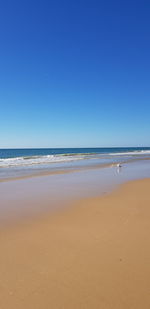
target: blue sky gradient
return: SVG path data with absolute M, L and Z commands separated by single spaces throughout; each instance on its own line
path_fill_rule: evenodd
M 150 146 L 150 14 L 150 1 L 87 1 L 65 1 L 61 0 L 49 1 L 27 1 L 6 1 L 1 1 L 0 8 L 0 138 L 0 148 L 27 147 L 63 147 Z

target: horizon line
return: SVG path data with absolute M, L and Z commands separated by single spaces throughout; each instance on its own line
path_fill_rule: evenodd
M 19 149 L 23 150 L 21 149 L 82 149 L 80 148 L 85 149 L 89 148 L 87 149 L 93 148 L 97 149 L 102 148 L 150 148 L 150 146 L 96 146 L 92 147 L 92 146 L 81 147 L 77 146 L 79 147 L 19 147 L 7 148 L 9 147 L 4 148 L 0 148 L 0 150 L 8 150 L 12 149 L 11 150 Z

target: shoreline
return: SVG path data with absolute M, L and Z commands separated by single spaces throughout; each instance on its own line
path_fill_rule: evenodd
M 43 171 L 43 170 L 30 173 L 25 175 L 8 177 L 0 178 L 0 183 L 2 183 L 12 181 L 27 179 L 39 177 L 49 176 L 56 175 L 60 175 L 67 174 L 84 171 L 100 169 L 106 168 L 117 167 L 118 163 L 119 162 L 115 162 L 113 163 L 107 163 L 97 164 L 99 163 L 84 166 L 76 167 L 58 168 L 54 169 L 56 170 L 51 170 Z M 150 158 L 136 158 L 132 159 L 126 160 L 124 162 L 120 161 L 120 164 L 123 165 L 139 162 L 146 161 L 150 161 Z M 56 163 L 51 163 L 54 164 Z
M 109 167 L 113 166 L 111 165 L 113 164 L 95 164 L 97 165 L 86 166 L 82 166 L 78 168 L 72 168 L 63 169 L 48 171 L 43 171 L 35 173 L 22 176 L 6 178 L 0 179 L 0 183 L 12 181 L 19 180 L 28 179 L 32 178 L 48 176 L 57 175 L 69 174 L 71 173 L 85 171 L 87 170 L 98 169 Z M 114 165 L 115 167 L 115 164 Z
M 78 172 L 71 170 L 67 173 L 57 173 L 50 175 L 44 175 L 37 177 L 31 177 L 22 179 L 16 179 L 16 181 L 5 181 L 0 183 L 0 226 L 8 225 L 21 220 L 25 218 L 36 217 L 43 214 L 53 213 L 62 209 L 65 207 L 64 205 L 87 197 L 88 198 L 103 195 L 112 191 L 122 184 L 133 180 L 146 178 L 150 176 L 150 161 L 143 161 L 128 164 L 124 164 L 121 168 L 117 166 L 118 163 L 110 167 L 97 168 L 97 164 L 93 169 L 93 165 L 88 169 L 86 168 L 78 170 Z
M 84 308 L 105 309 L 109 308 L 118 309 L 142 309 L 149 309 L 150 303 L 149 287 L 150 283 L 150 271 L 149 267 L 150 253 L 149 243 L 150 228 L 149 224 L 150 216 L 150 178 L 140 180 L 129 181 L 105 196 L 85 198 L 73 202 L 71 206 L 55 213 L 43 215 L 31 221 L 27 221 L 10 228 L 6 228 L 0 231 L 0 279 L 1 287 L 0 308 L 5 309 L 20 309 L 43 308 L 47 309 L 51 308 L 56 309 L 62 308 L 69 309 Z

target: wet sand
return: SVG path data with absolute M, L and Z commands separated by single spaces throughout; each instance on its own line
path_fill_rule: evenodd
M 66 170 L 66 168 L 58 169 L 58 170 L 56 169 L 47 171 L 47 170 L 42 171 L 38 170 L 39 171 L 33 172 L 33 171 L 26 175 L 17 176 L 1 178 L 0 181 L 0 183 L 11 181 L 27 179 L 38 177 L 47 176 L 56 175 L 69 174 L 71 173 L 84 171 L 88 170 L 99 169 L 108 167 L 117 166 L 117 163 L 113 164 L 112 163 L 110 164 L 98 164 L 86 166 L 81 166 L 77 168 L 68 167 Z
M 127 309 L 150 309 L 150 303 L 150 190 L 150 178 L 126 183 L 112 193 L 98 198 L 87 198 L 74 202 L 71 206 L 50 215 L 43 216 L 33 221 L 25 221 L 14 226 L 1 229 L 0 234 L 0 309 L 50 309 L 92 309 Z M 47 203 L 44 199 L 41 203 Z
M 122 164 L 121 165 L 139 162 L 149 162 L 150 158 L 131 158 L 133 159 L 124 160 L 120 162 L 102 163 L 96 163 L 91 164 L 88 161 L 88 165 L 72 166 L 68 166 L 51 169 L 45 168 L 47 169 L 35 169 L 35 170 L 31 168 L 27 171 L 26 169 L 22 170 L 20 170 L 21 174 L 16 176 L 17 172 L 17 171 L 12 169 L 13 173 L 12 175 L 8 177 L 8 168 L 4 169 L 6 174 L 2 176 L 0 174 L 0 183 L 6 182 L 19 180 L 28 179 L 45 176 L 60 175 L 71 174 L 75 172 L 79 172 L 86 171 L 95 170 L 113 167 L 117 167 L 118 163 Z

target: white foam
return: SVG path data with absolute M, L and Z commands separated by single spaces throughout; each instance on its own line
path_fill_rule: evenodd
M 69 162 L 84 159 L 84 156 L 78 155 L 74 156 L 68 155 L 69 156 L 53 155 L 48 155 L 46 156 L 39 156 L 25 157 L 21 157 L 0 159 L 0 168 L 5 167 L 10 167 L 29 166 L 42 164 L 46 164 L 64 162 Z
M 55 163 L 71 162 L 80 160 L 89 159 L 108 160 L 108 156 L 110 160 L 113 160 L 110 158 L 112 155 L 114 162 L 115 156 L 118 161 L 118 157 L 136 156 L 142 156 L 150 155 L 150 150 L 141 150 L 139 151 L 120 152 L 116 153 L 100 153 L 94 154 L 90 153 L 82 154 L 84 153 L 78 154 L 65 154 L 55 155 L 35 156 L 29 156 L 10 158 L 6 158 L 0 159 L 0 168 L 15 167 L 25 167 L 30 166 L 43 165 Z
M 141 151 L 137 151 L 125 152 L 111 153 L 107 154 L 113 156 L 127 156 L 125 155 L 129 156 L 127 155 L 133 155 L 131 156 L 136 155 L 150 155 L 150 150 L 139 150 Z

